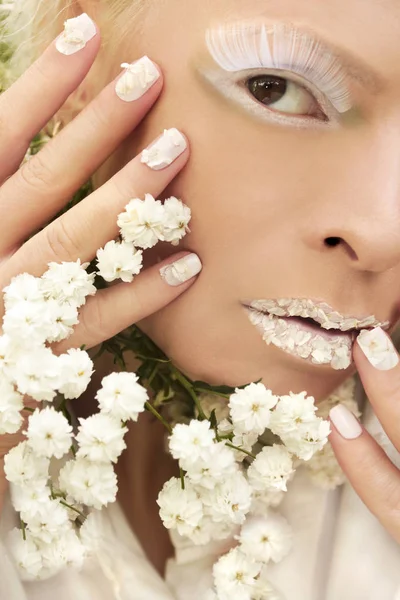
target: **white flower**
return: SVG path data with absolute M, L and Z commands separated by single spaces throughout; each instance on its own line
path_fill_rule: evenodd
M 141 251 L 137 250 L 131 243 L 123 242 L 117 242 L 113 240 L 108 242 L 103 249 L 99 249 L 97 253 L 97 259 L 98 273 L 105 281 L 110 282 L 120 278 L 123 282 L 132 282 L 134 276 L 141 272 L 143 256 Z
M 78 458 L 75 460 L 68 461 L 60 471 L 59 476 L 59 488 L 74 498 L 76 502 L 99 509 L 104 505 L 114 502 L 116 498 L 117 488 L 117 478 L 111 463 L 92 462 L 84 458 Z
M 8 433 L 9 434 L 16 433 L 21 427 L 23 420 L 22 416 L 20 412 L 23 408 L 23 396 L 16 391 L 15 392 L 14 386 L 9 383 L 5 378 L 0 376 L 0 435 Z
M 184 424 L 176 424 L 169 439 L 169 446 L 172 456 L 180 461 L 181 465 L 184 469 L 189 471 L 191 467 L 195 465 L 199 460 L 203 461 L 207 461 L 210 454 L 210 450 L 214 443 L 215 433 L 210 427 L 209 421 L 200 421 L 193 418 L 188 425 Z
M 26 540 L 24 540 L 22 532 L 20 529 L 14 528 L 10 533 L 8 537 L 8 544 L 10 548 L 11 554 L 18 570 L 22 581 L 31 581 L 37 579 L 38 576 L 43 567 L 42 557 L 37 544 L 35 541 L 33 536 L 27 531 L 25 535 Z
M 277 507 L 282 501 L 285 495 L 285 491 L 274 489 L 269 490 L 253 490 L 252 503 L 250 512 L 254 515 L 259 516 L 264 516 L 268 511 L 267 509 L 271 507 Z
M 286 483 L 294 472 L 292 458 L 290 452 L 282 445 L 274 444 L 273 446 L 265 447 L 260 452 L 249 467 L 247 472 L 250 484 L 257 490 L 287 490 Z
M 38 540 L 49 545 L 55 539 L 64 535 L 72 526 L 70 522 L 66 508 L 61 505 L 58 500 L 49 499 L 46 503 L 38 506 L 38 509 L 34 515 L 29 511 L 20 513 L 22 520 L 27 523 L 29 530 L 34 536 Z
M 223 479 L 220 484 L 216 485 L 213 489 L 201 496 L 202 501 L 208 508 L 208 512 L 216 523 L 217 522 L 226 520 L 236 524 L 242 524 L 251 506 L 251 500 L 252 490 L 245 476 L 239 471 L 232 475 Z
M 96 289 L 93 283 L 95 277 L 95 273 L 89 274 L 86 270 L 89 263 L 81 264 L 79 259 L 75 262 L 49 263 L 49 267 L 42 277 L 42 289 L 46 298 L 53 298 L 62 303 L 67 303 L 79 307 L 85 304 L 87 296 L 96 294 Z
M 12 279 L 10 284 L 3 290 L 4 294 L 4 303 L 6 311 L 8 311 L 16 305 L 24 301 L 43 303 L 43 293 L 41 287 L 41 279 L 26 273 L 18 275 Z
M 58 361 L 61 381 L 58 390 L 67 399 L 75 399 L 82 395 L 87 388 L 91 379 L 93 372 L 93 363 L 86 351 L 72 348 L 67 351 L 67 353 L 59 356 Z
M 113 417 L 122 421 L 132 420 L 137 421 L 138 415 L 144 411 L 145 405 L 149 398 L 146 389 L 138 383 L 138 379 L 135 373 L 121 372 L 116 372 L 107 376 L 102 379 L 102 386 L 98 391 L 96 395 L 102 413 L 109 414 Z
M 266 389 L 264 385 L 260 383 L 252 383 L 243 389 L 236 388 L 235 393 L 231 395 L 229 402 L 230 412 L 235 432 L 242 433 L 252 431 L 261 434 L 269 425 L 271 413 L 271 409 L 275 407 L 278 399 L 271 391 Z
M 77 457 L 82 458 L 87 458 L 91 461 L 96 462 L 117 462 L 119 456 L 126 447 L 126 444 L 123 438 L 129 428 L 122 426 L 121 422 L 109 415 L 98 413 L 85 419 L 79 418 L 80 425 L 78 428 L 79 433 L 76 436 L 76 440 L 79 444 L 79 449 L 77 453 Z
M 72 443 L 72 428 L 68 421 L 62 413 L 56 411 L 52 405 L 41 410 L 37 409 L 29 418 L 27 431 L 24 431 L 27 437 L 27 442 L 30 448 L 39 456 L 50 458 L 53 456 L 59 459 L 69 451 Z
M 258 432 L 250 431 L 246 433 L 235 433 L 232 439 L 232 444 L 237 447 L 238 447 L 247 452 L 251 452 L 253 447 L 257 441 L 259 436 Z M 238 462 L 242 462 L 246 457 L 246 453 L 239 450 L 235 452 L 235 457 Z
M 153 247 L 159 240 L 163 241 L 163 225 L 165 213 L 164 208 L 159 200 L 155 200 L 151 194 L 145 194 L 145 200 L 137 198 L 131 200 L 125 207 L 125 211 L 118 216 L 117 224 L 120 228 L 122 238 L 127 242 L 131 242 L 136 246 L 145 249 Z
M 315 420 L 300 427 L 297 432 L 287 436 L 281 436 L 282 440 L 289 451 L 296 455 L 300 459 L 307 461 L 314 455 L 314 453 L 322 449 L 327 442 L 330 431 L 330 422 L 317 418 Z
M 252 592 L 255 585 L 256 579 L 260 573 L 262 565 L 247 556 L 238 548 L 234 548 L 220 558 L 214 565 L 213 570 L 214 582 L 218 599 L 221 600 L 252 600 Z
M 167 198 L 164 203 L 165 216 L 164 217 L 163 234 L 165 241 L 172 243 L 173 245 L 177 245 L 179 240 L 183 238 L 187 232 L 189 232 L 188 224 L 191 218 L 191 212 L 189 207 L 183 204 L 180 200 L 175 197 Z
M 269 427 L 277 436 L 288 435 L 297 431 L 301 425 L 315 421 L 316 417 L 315 412 L 317 408 L 314 403 L 314 397 L 306 395 L 306 391 L 298 394 L 291 393 L 288 395 L 280 397 L 275 409 L 272 414 Z
M 78 310 L 76 306 L 67 304 L 67 303 L 62 304 L 53 299 L 49 299 L 42 308 L 47 310 L 49 315 L 50 327 L 49 332 L 46 337 L 47 341 L 51 343 L 58 342 L 67 338 L 73 333 L 73 327 L 78 324 Z
M 187 475 L 193 484 L 209 489 L 213 489 L 224 477 L 232 475 L 236 471 L 238 467 L 235 461 L 235 456 L 234 451 L 227 447 L 223 441 L 212 445 L 207 453 L 206 459 L 198 459 L 195 463 L 190 465 Z
M 72 567 L 76 569 L 80 569 L 86 556 L 86 550 L 79 538 L 73 529 L 69 529 L 59 537 L 53 540 L 51 544 L 47 544 L 41 547 L 42 558 L 43 562 L 43 570 L 40 576 L 40 580 L 54 576 L 62 567 Z
M 15 304 L 5 313 L 3 321 L 3 332 L 13 338 L 21 341 L 25 343 L 28 339 L 30 345 L 41 345 L 45 342 L 52 329 L 52 324 L 50 318 L 50 314 L 46 307 L 45 303 L 23 301 L 18 304 Z
M 276 563 L 281 561 L 289 552 L 292 546 L 293 535 L 292 530 L 285 518 L 280 515 L 271 512 L 263 517 L 252 517 L 248 518 L 242 527 L 239 539 L 241 546 L 241 550 L 247 555 L 259 561 L 267 563 L 271 560 Z
M 48 480 L 49 460 L 45 458 L 36 456 L 26 441 L 23 441 L 9 451 L 4 458 L 4 470 L 8 481 L 15 484 L 24 486 L 34 482 L 38 485 L 45 486 Z
M 37 401 L 51 401 L 55 397 L 59 382 L 59 371 L 57 358 L 49 348 L 42 346 L 30 351 L 26 351 L 19 356 L 18 363 L 12 371 L 18 391 L 28 395 Z
M 339 464 L 333 451 L 331 444 L 328 442 L 323 448 L 323 449 L 315 453 L 309 461 L 305 463 L 307 472 L 314 484 L 323 489 L 328 490 L 333 489 L 342 484 L 346 481 L 346 477 Z
M 185 488 L 182 490 L 180 478 L 173 478 L 165 483 L 158 496 L 157 503 L 160 508 L 160 516 L 164 524 L 167 529 L 177 529 L 178 533 L 183 536 L 190 536 L 199 524 L 203 516 L 203 505 L 191 483 L 185 478 Z
M 50 487 L 36 483 L 36 481 L 32 481 L 24 485 L 20 485 L 10 484 L 10 491 L 12 504 L 16 511 L 23 512 L 27 517 L 27 522 L 36 515 L 38 510 L 49 501 L 50 495 Z

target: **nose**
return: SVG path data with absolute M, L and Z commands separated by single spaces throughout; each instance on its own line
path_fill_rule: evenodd
M 400 264 L 400 122 L 395 126 L 392 122 L 383 128 L 381 124 L 373 133 L 359 135 L 353 140 L 348 139 L 345 146 L 329 153 L 329 164 L 320 171 L 315 173 L 316 186 L 312 186 L 314 197 L 310 206 L 307 242 L 315 249 L 341 253 L 355 270 L 382 273 Z

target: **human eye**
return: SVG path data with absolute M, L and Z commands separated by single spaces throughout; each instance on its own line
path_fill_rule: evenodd
M 264 73 L 246 78 L 242 83 L 252 97 L 260 104 L 266 107 L 268 110 L 293 116 L 313 118 L 325 122 L 329 121 L 329 117 L 326 113 L 313 93 L 298 81 L 272 73 L 268 74 Z

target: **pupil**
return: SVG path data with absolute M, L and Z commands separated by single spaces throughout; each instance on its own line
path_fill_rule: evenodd
M 273 104 L 282 98 L 286 92 L 287 88 L 287 81 L 283 78 L 277 76 L 267 75 L 253 77 L 247 81 L 247 86 L 251 94 L 260 102 L 266 105 Z

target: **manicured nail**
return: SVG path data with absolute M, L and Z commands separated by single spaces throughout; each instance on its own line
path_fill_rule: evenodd
M 56 39 L 56 47 L 59 52 L 65 55 L 70 55 L 75 53 L 84 48 L 86 45 L 97 33 L 95 25 L 91 18 L 85 13 L 83 13 L 77 17 L 69 19 L 64 22 L 64 32 Z
M 186 138 L 175 128 L 164 130 L 164 134 L 160 137 L 147 148 L 142 151 L 141 158 L 141 162 L 145 164 L 154 170 L 160 170 L 171 164 L 176 158 L 182 154 L 187 147 Z
M 160 268 L 160 272 L 161 276 L 166 283 L 171 286 L 177 286 L 187 281 L 196 275 L 201 271 L 202 267 L 201 261 L 197 255 L 193 253 L 191 253 L 176 261 Z
M 343 404 L 338 404 L 330 410 L 329 416 L 335 427 L 343 438 L 348 439 L 354 439 L 360 436 L 363 430 L 359 422 L 352 412 Z
M 144 56 L 133 63 L 122 63 L 121 66 L 125 71 L 116 83 L 115 89 L 118 96 L 122 101 L 130 102 L 138 99 L 145 94 L 160 77 L 160 73 L 155 64 L 146 56 Z
M 378 327 L 372 330 L 365 330 L 361 331 L 357 338 L 357 342 L 370 363 L 379 370 L 389 370 L 395 367 L 399 361 L 399 356 L 391 340 L 380 327 Z

